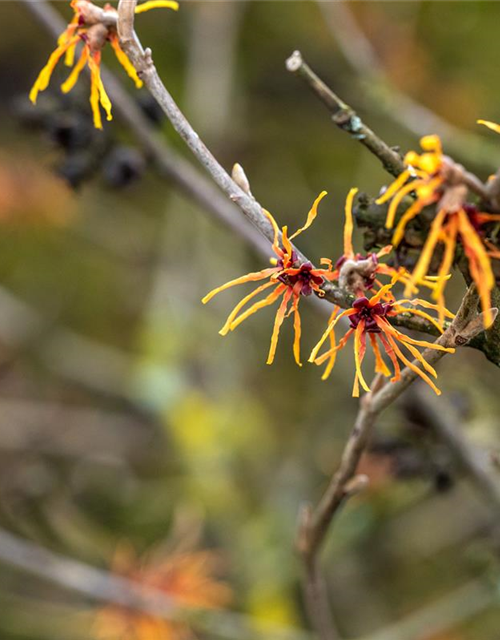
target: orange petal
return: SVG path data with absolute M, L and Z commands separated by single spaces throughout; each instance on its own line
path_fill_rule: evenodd
M 410 344 L 403 341 L 400 342 L 403 344 L 413 356 L 413 357 L 421 363 L 423 368 L 435 378 L 437 378 L 437 373 L 435 369 L 427 362 L 423 356 L 423 354 L 419 352 L 417 348 Z
M 314 360 L 314 363 L 319 366 L 323 364 L 328 358 L 332 356 L 333 351 L 337 352 L 344 348 L 350 337 L 354 333 L 354 329 L 350 328 L 346 333 L 341 339 L 336 346 L 332 348 Z
M 378 258 L 379 258 L 383 257 L 387 255 L 392 251 L 393 247 L 393 245 L 392 244 L 382 247 L 376 254 Z
M 394 232 L 392 240 L 394 246 L 398 246 L 402 239 L 403 238 L 405 229 L 408 223 L 421 212 L 422 209 L 425 205 L 425 203 L 418 200 L 413 203 L 401 218 L 398 223 Z
M 316 360 L 317 353 L 327 338 L 329 334 L 334 328 L 339 320 L 343 317 L 355 314 L 357 311 L 351 308 L 346 310 L 339 314 L 329 322 L 327 328 L 322 336 L 320 340 L 315 346 L 312 351 L 308 360 L 310 363 Z
M 317 209 L 320 202 L 327 194 L 327 191 L 322 191 L 316 199 L 313 204 L 308 214 L 305 225 L 299 229 L 291 236 L 290 235 L 290 240 L 296 237 L 309 227 L 317 216 Z
M 398 357 L 409 369 L 413 371 L 421 378 L 434 390 L 437 395 L 441 395 L 441 392 L 425 372 L 407 358 L 406 358 L 397 345 L 396 341 L 390 336 L 387 336 L 390 343 Z
M 279 284 L 274 291 L 269 294 L 266 298 L 257 302 L 249 308 L 239 316 L 231 322 L 229 329 L 232 331 L 251 315 L 263 308 L 275 302 L 285 290 L 290 288 L 285 285 Z M 223 335 L 222 330 L 219 333 Z
M 358 191 L 358 188 L 352 188 L 349 192 L 346 200 L 345 207 L 344 243 L 344 257 L 353 257 L 354 254 L 352 241 L 353 227 L 353 218 L 352 207 L 354 198 Z
M 273 229 L 274 237 L 272 246 L 273 250 L 279 257 L 283 257 L 283 252 L 279 244 L 279 237 L 280 231 L 275 219 L 270 212 L 265 209 L 261 209 L 263 213 L 269 221 Z
M 274 281 L 270 281 L 260 286 L 253 291 L 242 299 L 233 309 L 229 315 L 227 319 L 225 324 L 219 332 L 222 335 L 226 335 L 229 331 L 231 329 L 231 325 L 240 311 L 250 300 L 261 292 L 268 288 L 272 286 L 276 286 L 276 283 Z
M 288 235 L 288 228 L 289 227 L 285 226 L 282 229 L 282 242 L 285 255 L 290 260 L 293 252 L 293 248 L 289 238 Z
M 491 312 L 491 291 L 495 284 L 495 279 L 492 271 L 490 259 L 486 250 L 480 238 L 470 222 L 464 210 L 458 210 L 458 225 L 465 252 L 469 260 L 470 267 L 475 264 L 475 268 L 470 270 L 477 287 L 484 316 L 484 323 L 485 327 L 491 326 L 493 319 Z
M 393 227 L 395 219 L 399 205 L 406 195 L 416 190 L 420 187 L 425 185 L 426 181 L 421 179 L 417 179 L 412 181 L 404 186 L 399 191 L 394 197 L 391 202 L 388 208 L 385 226 L 389 229 Z
M 411 283 L 417 286 L 427 273 L 436 245 L 439 241 L 443 223 L 447 215 L 446 211 L 441 209 L 437 214 L 433 221 L 423 249 L 417 264 L 412 274 Z M 412 289 L 411 285 L 407 285 L 405 292 L 406 296 L 411 288 Z
M 396 337 L 396 339 L 404 339 L 404 341 L 414 345 L 432 349 L 449 353 L 454 353 L 456 349 L 449 347 L 445 347 L 437 343 L 431 343 L 427 341 L 414 339 L 400 332 L 387 322 L 387 320 L 380 318 L 374 318 L 377 324 L 385 333 Z
M 288 286 L 285 292 L 284 291 L 283 299 L 276 314 L 268 357 L 266 363 L 269 365 L 273 363 L 274 359 L 279 336 L 280 329 L 284 319 L 289 301 L 292 295 L 292 289 Z
M 231 287 L 248 282 L 255 282 L 269 277 L 278 272 L 278 268 L 273 267 L 262 270 L 258 272 L 253 272 L 228 282 L 223 285 L 212 290 L 202 299 L 202 303 L 205 304 L 213 297 L 219 293 Z
M 393 348 L 388 341 L 388 338 L 382 334 L 379 334 L 379 338 L 383 345 L 393 365 L 394 369 L 394 375 L 391 379 L 391 383 L 399 380 L 401 376 L 400 373 L 400 366 Z
M 380 349 L 376 339 L 376 335 L 373 333 L 369 333 L 370 342 L 375 356 L 375 372 L 380 373 L 386 377 L 390 376 L 390 372 L 381 355 Z
M 354 352 L 356 373 L 355 380 L 355 390 L 358 386 L 358 380 L 364 390 L 368 392 L 370 390 L 363 376 L 361 366 L 364 356 L 366 348 L 363 338 L 365 325 L 365 321 L 360 321 L 355 330 Z M 353 390 L 353 397 L 359 397 L 355 395 Z
M 337 352 L 336 345 L 336 339 L 335 332 L 336 331 L 332 330 L 329 335 L 330 345 L 329 356 L 329 360 L 327 366 L 324 371 L 321 378 L 322 380 L 326 380 L 332 372 L 336 359 Z M 339 310 L 340 310 L 338 306 L 335 306 L 330 317 L 329 322 L 334 319 Z
M 293 351 L 295 360 L 297 365 L 302 366 L 300 359 L 300 350 L 301 328 L 301 321 L 300 314 L 298 309 L 298 305 L 300 300 L 300 294 L 294 297 L 293 307 L 294 317 L 294 336 Z

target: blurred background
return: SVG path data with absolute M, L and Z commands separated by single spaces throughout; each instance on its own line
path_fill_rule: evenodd
M 213 287 L 263 266 L 262 256 L 162 175 L 118 111 L 101 133 L 91 127 L 87 77 L 66 97 L 57 90 L 67 73 L 62 64 L 35 109 L 27 100 L 29 90 L 56 41 L 22 0 L 0 2 L 0 468 L 0 638 L 44 640 L 95 638 L 94 620 L 102 603 L 35 573 L 36 553 L 45 550 L 109 572 L 119 544 L 131 545 L 139 557 L 210 549 L 217 554 L 217 573 L 234 591 L 229 611 L 244 613 L 245 624 L 269 637 L 308 637 L 310 626 L 303 609 L 300 588 L 301 566 L 293 550 L 298 510 L 305 501 L 317 501 L 337 461 L 359 405 L 350 395 L 355 367 L 349 352 L 342 353 L 328 382 L 321 382 L 317 367 L 293 365 L 291 326 L 284 325 L 274 366 L 265 365 L 274 311 L 260 312 L 223 340 L 217 333 L 244 289 L 229 290 L 204 307 L 199 300 Z M 332 124 L 328 113 L 304 85 L 285 70 L 284 60 L 297 48 L 321 77 L 391 145 L 417 149 L 420 135 L 439 132 L 449 153 L 484 179 L 500 165 L 500 138 L 474 124 L 477 117 L 498 121 L 498 28 L 500 5 L 495 2 L 377 2 L 335 3 L 242 1 L 183 2 L 178 13 L 160 10 L 139 15 L 136 24 L 142 43 L 151 46 L 159 73 L 201 136 L 227 169 L 238 160 L 244 167 L 256 197 L 283 224 L 298 228 L 320 190 L 329 191 L 314 226 L 301 238 L 300 246 L 313 260 L 340 255 L 344 197 L 353 185 L 374 196 L 390 179 L 373 156 Z M 413 395 L 383 415 L 362 471 L 372 479 L 368 491 L 350 501 L 336 521 L 323 557 L 336 623 L 344 637 L 378 640 L 499 640 L 498 513 L 463 473 L 430 427 L 432 420 Z M 439 364 L 442 396 L 433 414 L 453 421 L 485 457 L 498 446 L 499 423 L 498 370 L 477 351 L 465 349 Z M 137 92 L 108 49 L 102 57 L 173 155 L 194 161 L 144 89 Z M 322 332 L 325 320 L 311 305 L 303 304 L 304 355 Z M 36 545 L 23 570 L 1 531 Z M 450 284 L 450 308 L 455 310 L 464 286 L 457 273 Z M 69 20 L 69 2 L 51 5 Z M 199 628 L 197 637 L 216 637 L 215 631 Z

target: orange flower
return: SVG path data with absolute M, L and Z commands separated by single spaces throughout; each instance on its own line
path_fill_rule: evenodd
M 300 353 L 301 321 L 299 311 L 300 296 L 308 296 L 315 292 L 320 296 L 325 295 L 321 289 L 325 278 L 331 277 L 331 267 L 324 269 L 315 269 L 310 262 L 300 263 L 291 241 L 310 226 L 316 217 L 318 204 L 326 194 L 324 190 L 317 198 L 308 214 L 306 223 L 289 238 L 287 226 L 282 227 L 282 237 L 280 246 L 278 225 L 272 215 L 264 210 L 265 215 L 271 223 L 274 231 L 274 239 L 272 248 L 278 259 L 271 260 L 275 266 L 237 278 L 213 290 L 203 298 L 202 303 L 207 303 L 213 296 L 233 286 L 249 282 L 268 280 L 240 301 L 233 309 L 219 333 L 223 336 L 233 330 L 247 318 L 258 310 L 270 305 L 282 298 L 276 314 L 267 364 L 273 363 L 281 326 L 285 318 L 293 313 L 295 335 L 293 350 L 296 363 L 301 366 Z M 272 288 L 271 293 L 242 312 L 246 304 L 261 292 Z
M 354 354 L 356 371 L 353 390 L 353 397 L 359 397 L 359 385 L 366 391 L 370 390 L 364 378 L 361 368 L 366 351 L 366 337 L 368 336 L 375 358 L 375 372 L 391 377 L 391 373 L 382 357 L 379 342 L 392 363 L 394 370 L 391 379 L 391 383 L 400 379 L 400 362 L 420 376 L 439 396 L 440 392 L 429 376 L 437 377 L 436 371 L 424 358 L 417 347 L 423 347 L 453 353 L 454 349 L 421 340 L 416 340 L 402 333 L 390 324 L 388 319 L 401 313 L 406 313 L 423 317 L 432 323 L 441 331 L 439 323 L 428 313 L 414 307 L 419 306 L 429 309 L 436 309 L 435 305 L 420 299 L 385 302 L 384 298 L 398 279 L 397 274 L 391 283 L 383 287 L 369 299 L 363 296 L 356 299 L 351 308 L 340 312 L 338 308 L 334 309 L 327 328 L 322 337 L 311 353 L 309 361 L 320 365 L 327 361 L 329 362 L 321 379 L 326 379 L 334 366 L 337 352 L 345 347 L 350 337 L 354 334 Z M 349 317 L 350 328 L 336 345 L 334 330 L 337 323 L 343 317 Z M 325 340 L 330 337 L 330 349 L 318 357 L 318 353 Z M 402 350 L 402 346 L 410 353 L 409 359 Z M 421 367 L 417 366 L 411 359 L 417 360 Z M 454 317 L 451 313 L 447 312 L 448 317 Z
M 31 90 L 29 96 L 32 103 L 36 104 L 38 93 L 45 90 L 49 84 L 51 76 L 59 60 L 64 56 L 66 65 L 74 68 L 61 87 L 62 93 L 68 93 L 75 85 L 83 68 L 88 64 L 91 80 L 90 101 L 95 127 L 102 130 L 101 105 L 105 111 L 108 120 L 112 120 L 111 103 L 103 85 L 100 74 L 101 54 L 106 42 L 110 43 L 119 61 L 139 89 L 143 85 L 132 64 L 120 46 L 116 28 L 117 10 L 107 3 L 102 9 L 88 0 L 72 0 L 70 4 L 74 12 L 73 18 L 59 38 L 57 47 L 40 73 Z M 172 0 L 150 0 L 138 6 L 134 12 L 139 13 L 159 7 L 165 7 L 178 10 L 178 3 Z M 81 41 L 83 45 L 79 60 L 74 64 L 76 47 Z
M 484 315 L 485 328 L 489 327 L 493 320 L 491 313 L 491 291 L 495 284 L 489 256 L 483 242 L 481 226 L 490 222 L 500 220 L 500 215 L 481 213 L 472 205 L 466 204 L 467 188 L 456 179 L 456 167 L 452 160 L 443 155 L 441 142 L 438 136 L 433 135 L 421 138 L 422 154 L 411 151 L 405 155 L 405 163 L 409 166 L 392 184 L 376 202 L 380 204 L 391 200 L 387 213 L 386 228 L 393 227 L 398 206 L 406 195 L 415 192 L 416 200 L 406 211 L 396 226 L 392 243 L 397 246 L 403 237 L 406 225 L 428 205 L 436 204 L 437 212 L 432 223 L 421 254 L 414 270 L 406 284 L 405 295 L 413 295 L 427 275 L 434 252 L 438 244 L 442 242 L 444 249 L 432 296 L 437 302 L 440 322 L 445 316 L 444 290 L 453 261 L 457 242 L 460 237 L 469 265 L 470 274 L 477 286 Z
M 218 608 L 227 605 L 231 598 L 231 591 L 227 585 L 214 579 L 212 575 L 217 564 L 216 555 L 209 552 L 175 554 L 166 559 L 156 560 L 150 557 L 146 562 L 138 557 L 128 544 L 122 544 L 118 549 L 113 560 L 111 569 L 114 574 L 136 582 L 145 587 L 163 592 L 167 597 L 171 597 L 179 606 L 202 608 Z M 171 640 L 190 637 L 189 629 L 185 623 L 169 621 L 116 605 L 108 605 L 99 612 L 94 623 L 94 629 L 96 640 Z

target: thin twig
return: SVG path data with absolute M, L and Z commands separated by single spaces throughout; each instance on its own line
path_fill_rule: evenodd
M 332 91 L 317 75 L 304 60 L 300 51 L 296 51 L 286 60 L 286 69 L 303 80 L 325 105 L 331 113 L 333 122 L 340 128 L 369 149 L 380 161 L 385 169 L 393 176 L 397 176 L 404 171 L 406 167 L 401 156 L 371 129 L 365 124 L 351 106 L 347 104 Z M 484 202 L 488 202 L 496 209 L 496 204 L 487 185 L 483 184 L 479 178 L 459 165 L 461 169 L 461 180 L 470 190 L 478 195 Z
M 303 59 L 300 51 L 295 51 L 286 61 L 286 69 L 303 80 L 325 105 L 330 112 L 334 123 L 340 128 L 348 133 L 371 151 L 382 163 L 385 169 L 395 177 L 404 171 L 405 165 L 400 155 L 390 147 L 364 123 L 355 111 L 332 91 L 312 70 Z

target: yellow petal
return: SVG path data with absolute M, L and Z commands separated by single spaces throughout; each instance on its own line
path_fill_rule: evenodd
M 294 319 L 294 336 L 293 351 L 295 360 L 298 366 L 302 366 L 300 359 L 300 350 L 301 328 L 301 320 L 299 311 L 298 306 L 300 299 L 300 295 L 296 295 L 294 299 L 293 305 Z
M 76 83 L 83 68 L 88 60 L 89 50 L 87 46 L 84 46 L 80 57 L 77 63 L 72 70 L 66 81 L 61 85 L 61 89 L 63 93 L 68 93 L 73 88 Z
M 149 0 L 135 7 L 135 13 L 137 14 L 148 11 L 152 9 L 159 8 L 168 8 L 177 11 L 179 7 L 179 3 L 172 0 Z
M 138 76 L 136 71 L 130 60 L 120 46 L 118 38 L 115 34 L 110 40 L 111 45 L 119 62 L 124 68 L 129 76 L 134 82 L 137 88 L 141 88 L 143 84 L 142 80 Z
M 297 230 L 291 237 L 290 235 L 290 240 L 291 240 L 300 234 L 309 227 L 317 216 L 317 209 L 320 202 L 327 194 L 327 191 L 322 191 L 316 199 L 313 204 L 308 214 L 305 225 Z
M 240 311 L 250 300 L 261 292 L 268 288 L 272 286 L 276 286 L 276 283 L 274 281 L 270 281 L 260 286 L 253 291 L 242 299 L 233 309 L 227 319 L 225 324 L 219 332 L 222 335 L 226 335 L 229 331 L 232 323 L 235 319 L 237 315 Z
M 73 38 L 58 46 L 51 55 L 47 63 L 39 74 L 29 94 L 29 98 L 33 104 L 36 104 L 38 93 L 45 90 L 48 86 L 51 76 L 58 61 L 70 46 L 78 41 L 79 36 L 74 36 Z
M 361 365 L 363 361 L 365 350 L 363 347 L 362 338 L 365 324 L 362 320 L 358 325 L 355 330 L 355 334 L 354 349 L 355 361 L 356 375 L 355 386 L 358 380 L 359 381 L 363 389 L 368 392 L 370 391 L 369 387 L 366 382 L 362 374 Z
M 346 200 L 345 207 L 345 214 L 344 237 L 344 256 L 348 257 L 352 257 L 354 254 L 352 242 L 353 224 L 353 220 L 352 207 L 354 198 L 359 189 L 353 187 L 349 192 Z
M 396 179 L 384 192 L 375 202 L 379 205 L 384 203 L 391 199 L 395 193 L 399 191 L 411 176 L 410 170 L 404 170 Z
M 490 121 L 480 119 L 476 121 L 477 123 L 483 125 L 496 132 L 496 133 L 500 133 L 500 125 Z

